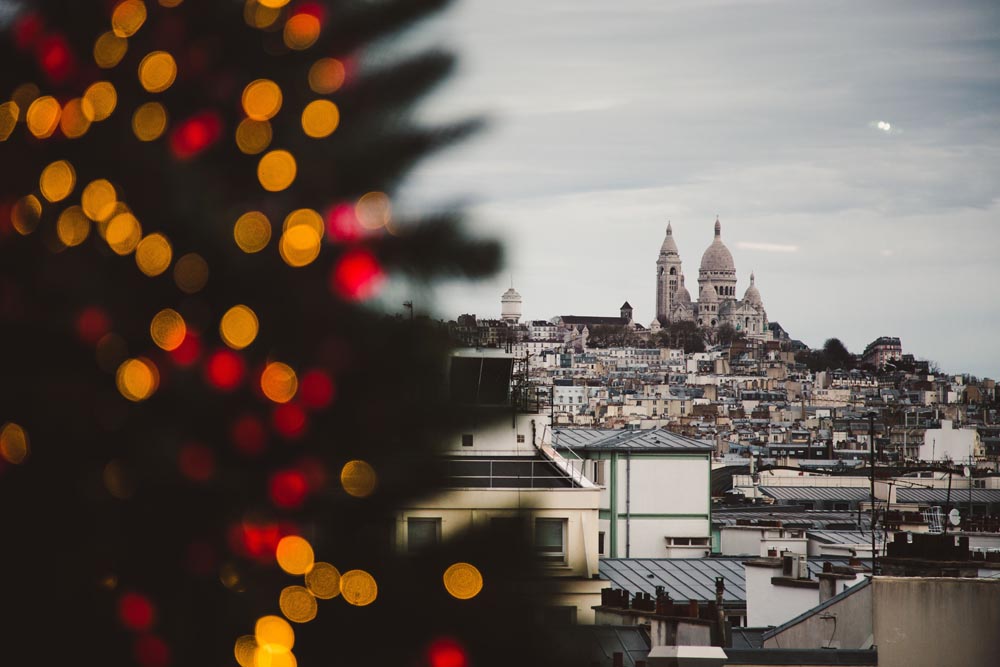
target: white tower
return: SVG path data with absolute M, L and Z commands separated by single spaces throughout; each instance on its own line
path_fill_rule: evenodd
M 517 324 L 522 314 L 522 296 L 512 287 L 501 296 L 501 316 L 503 320 L 511 324 Z

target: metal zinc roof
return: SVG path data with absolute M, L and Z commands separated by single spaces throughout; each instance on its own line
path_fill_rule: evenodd
M 949 494 L 946 488 L 898 488 L 896 501 L 902 503 L 927 503 L 944 504 L 948 502 Z M 972 489 L 972 503 L 1000 503 L 1000 489 Z M 957 504 L 969 501 L 970 489 L 952 489 L 950 495 L 951 504 Z
M 813 530 L 807 530 L 807 537 L 828 544 L 853 545 L 871 545 L 872 533 L 868 531 Z M 884 535 L 876 531 L 876 543 L 881 544 L 884 540 Z
M 554 429 L 553 434 L 553 447 L 558 448 L 613 450 L 681 451 L 688 452 L 709 452 L 714 450 L 714 444 L 690 438 L 662 429 L 640 430 L 584 429 Z
M 817 529 L 826 529 L 831 524 L 851 524 L 864 527 L 869 524 L 869 514 L 863 513 L 859 516 L 857 512 L 850 512 L 826 510 L 812 510 L 782 511 L 783 507 L 789 506 L 772 505 L 768 507 L 766 511 L 758 511 L 724 508 L 713 508 L 712 517 L 712 525 L 723 526 L 737 525 L 738 520 L 743 519 L 754 521 L 764 520 L 769 521 L 779 520 L 785 525 L 805 525 Z
M 682 602 L 691 599 L 702 601 L 715 601 L 715 577 L 722 576 L 725 583 L 724 602 L 737 605 L 746 603 L 745 576 L 745 557 L 726 558 L 622 559 L 601 559 L 599 565 L 600 576 L 616 587 L 628 591 L 634 595 L 641 591 L 655 596 L 655 586 L 663 586 L 673 600 Z M 815 578 L 822 570 L 824 561 L 837 565 L 847 565 L 849 559 L 823 557 L 807 561 L 811 576 Z
M 722 576 L 725 581 L 724 602 L 745 604 L 746 598 L 743 558 L 696 559 L 602 559 L 599 564 L 600 576 L 608 580 L 616 587 L 630 591 L 633 595 L 641 591 L 655 596 L 656 586 L 663 586 L 674 600 L 683 602 L 692 599 L 703 601 L 715 601 L 715 577 Z
M 870 499 L 870 489 L 861 487 L 817 487 L 810 486 L 796 487 L 769 487 L 761 486 L 759 491 L 778 500 L 820 500 L 843 501 L 863 501 Z

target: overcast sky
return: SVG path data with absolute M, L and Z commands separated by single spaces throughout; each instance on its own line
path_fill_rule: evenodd
M 436 315 L 451 318 L 465 311 L 495 318 L 510 276 L 524 299 L 524 316 L 544 320 L 560 314 L 614 314 L 626 299 L 644 326 L 654 318 L 655 261 L 668 219 L 672 221 L 689 288 L 695 297 L 700 256 L 711 241 L 716 213 L 737 267 L 740 296 L 753 269 L 769 318 L 812 347 L 835 335 L 857 352 L 878 335 L 899 335 L 905 351 L 938 361 L 944 370 L 1000 376 L 1000 6 L 996 1 L 616 0 L 459 0 L 453 9 L 418 32 L 416 38 L 452 47 L 461 57 L 460 71 L 429 101 L 426 117 L 438 120 L 486 112 L 492 125 L 477 138 L 426 163 L 410 182 L 403 198 L 413 203 L 468 198 L 474 230 L 504 240 L 509 266 L 494 280 L 439 289 Z

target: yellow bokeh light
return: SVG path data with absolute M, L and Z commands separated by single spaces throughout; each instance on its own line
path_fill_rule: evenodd
M 135 260 L 140 270 L 146 275 L 152 277 L 160 275 L 169 268 L 172 257 L 172 248 L 168 239 L 162 233 L 155 233 L 147 236 L 141 240 L 136 248 Z
M 329 94 L 334 92 L 342 86 L 346 77 L 346 72 L 344 66 L 339 60 L 332 58 L 322 58 L 314 63 L 310 68 L 308 78 L 310 88 L 318 94 Z
M 102 479 L 107 490 L 111 496 L 117 499 L 124 500 L 129 498 L 134 494 L 135 488 L 134 482 L 129 472 L 121 462 L 113 460 L 106 465 L 102 473 Z
M 331 135 L 339 124 L 340 117 L 338 109 L 334 103 L 328 100 L 315 100 L 307 105 L 303 111 L 301 118 L 301 125 L 306 135 L 313 138 L 322 138 Z
M 190 253 L 178 259 L 174 269 L 174 280 L 180 290 L 191 295 L 201 290 L 207 282 L 209 275 L 208 263 L 199 255 L 195 253 Z
M 141 84 L 148 92 L 157 93 L 165 91 L 174 83 L 177 73 L 176 63 L 172 55 L 164 51 L 155 51 L 146 55 L 140 63 L 138 70 L 139 79 Z
M 309 590 L 301 586 L 288 586 L 281 591 L 279 598 L 279 607 L 281 611 L 288 620 L 298 623 L 306 623 L 316 618 L 318 607 L 316 599 Z
M 167 351 L 172 351 L 181 345 L 186 335 L 186 324 L 184 319 L 177 311 L 168 308 L 160 311 L 151 319 L 150 330 L 151 339 L 159 347 Z
M 277 403 L 286 403 L 294 397 L 298 387 L 296 372 L 286 364 L 279 362 L 272 362 L 267 365 L 262 373 L 260 382 L 262 391 L 267 398 Z
M 257 154 L 269 147 L 272 137 L 272 129 L 269 121 L 259 121 L 248 118 L 244 118 L 237 127 L 235 137 L 239 150 L 245 154 Z
M 90 222 L 80 206 L 71 206 L 64 210 L 57 219 L 56 230 L 59 239 L 66 247 L 74 247 L 84 242 L 90 233 Z
M 305 575 L 305 582 L 308 589 L 316 598 L 323 599 L 331 599 L 340 594 L 340 574 L 336 567 L 329 563 L 323 562 L 317 562 L 313 566 Z
M 236 640 L 234 648 L 234 655 L 237 662 L 241 667 L 255 667 L 254 656 L 258 648 L 257 642 L 254 636 L 250 635 L 243 635 Z
M 303 575 L 312 568 L 314 561 L 314 552 L 312 547 L 306 539 L 296 535 L 290 535 L 282 538 L 278 543 L 276 549 L 276 559 L 280 567 L 289 574 L 296 575 Z
M 11 222 L 16 231 L 23 235 L 27 235 L 33 232 L 39 223 L 42 212 L 42 205 L 39 199 L 33 195 L 27 195 L 17 201 L 11 209 Z
M 60 201 L 68 196 L 75 186 L 76 178 L 75 171 L 69 161 L 61 160 L 52 163 L 45 167 L 40 175 L 39 184 L 42 195 L 49 201 L 53 202 Z
M 371 495 L 377 486 L 377 476 L 373 467 L 365 461 L 353 460 L 348 462 L 343 466 L 340 477 L 341 483 L 345 491 L 352 496 L 362 498 Z
M 98 222 L 107 220 L 113 215 L 117 201 L 116 191 L 109 181 L 100 178 L 90 183 L 84 188 L 81 199 L 81 204 L 84 212 L 90 219 Z
M 244 21 L 250 26 L 259 29 L 264 29 L 272 26 L 282 13 L 279 8 L 266 6 L 256 0 L 247 0 L 244 9 Z
M 315 229 L 305 223 L 288 228 L 281 236 L 279 242 L 279 253 L 281 257 L 290 267 L 302 267 L 308 265 L 318 257 L 321 246 L 321 240 Z
M 60 128 L 64 136 L 73 139 L 83 136 L 89 129 L 95 112 L 90 101 L 85 98 L 74 98 L 66 103 L 62 111 L 60 122 Z
M 159 4 L 164 7 L 169 8 L 173 8 L 179 6 L 184 0 L 159 0 Z
M 388 225 L 391 218 L 392 209 L 391 202 L 388 196 L 381 192 L 369 192 L 359 199 L 355 207 L 355 214 L 361 225 L 368 229 L 377 229 Z
M 94 44 L 93 53 L 94 60 L 99 67 L 103 69 L 107 69 L 115 67 L 122 59 L 127 52 L 128 44 L 127 39 L 115 35 L 113 31 L 107 31 L 98 37 Z
M 15 88 L 11 95 L 11 99 L 22 112 L 30 106 L 32 102 L 40 96 L 40 90 L 36 84 L 28 82 L 20 85 Z
M 269 648 L 273 652 L 288 652 L 294 647 L 294 631 L 287 621 L 278 616 L 268 615 L 258 619 L 255 625 L 255 639 L 260 648 Z
M 260 647 L 255 651 L 254 660 L 255 667 L 297 667 L 297 660 L 294 654 L 290 651 L 272 645 Z
M 275 150 L 267 153 L 260 159 L 257 172 L 259 181 L 264 189 L 273 192 L 284 190 L 294 181 L 297 171 L 296 159 L 286 150 Z
M 292 228 L 301 225 L 307 226 L 316 232 L 317 236 L 322 237 L 325 231 L 324 222 L 321 215 L 313 209 L 304 208 L 292 211 L 285 219 L 283 225 L 283 230 L 287 231 Z
M 109 246 L 116 254 L 127 255 L 134 251 L 142 238 L 142 229 L 140 223 L 133 214 L 126 212 L 114 216 L 108 224 L 104 232 L 104 237 Z
M 139 0 L 124 0 L 116 6 L 112 14 L 111 24 L 114 34 L 119 37 L 129 37 L 136 33 L 144 23 L 147 17 L 147 13 L 145 4 Z
M 239 248 L 245 253 L 255 253 L 265 248 L 271 239 L 271 224 L 265 215 L 258 211 L 251 211 L 242 215 L 236 222 L 234 226 L 234 239 Z
M 226 345 L 237 350 L 247 347 L 254 341 L 258 333 L 259 326 L 258 319 L 253 310 L 244 305 L 238 305 L 229 309 L 223 316 L 220 323 L 220 336 Z
M 445 588 L 449 594 L 458 599 L 463 600 L 471 599 L 480 593 L 483 587 L 483 577 L 479 570 L 469 563 L 459 562 L 448 567 L 443 575 L 443 581 Z
M 101 121 L 109 117 L 116 107 L 117 101 L 117 93 L 115 88 L 110 82 L 104 81 L 99 81 L 88 87 L 84 93 L 83 99 L 89 103 L 93 114 L 89 119 L 93 121 Z
M 26 117 L 26 121 L 29 131 L 38 138 L 47 138 L 51 136 L 59 124 L 61 109 L 59 102 L 52 96 L 44 96 L 36 99 L 29 105 Z
M 259 4 L 265 7 L 276 9 L 280 8 L 288 4 L 289 0 L 256 0 Z
M 242 105 L 247 116 L 253 120 L 262 121 L 268 120 L 278 113 L 282 104 L 282 92 L 279 86 L 273 81 L 265 79 L 257 79 L 246 86 L 242 94 Z
M 127 399 L 134 402 L 146 400 L 157 390 L 159 381 L 158 369 L 152 361 L 144 358 L 133 358 L 125 361 L 119 366 L 116 376 L 116 382 L 120 393 Z
M 20 113 L 20 109 L 15 101 L 11 100 L 0 104 L 0 141 L 4 141 L 8 139 L 16 126 Z
M 20 464 L 26 459 L 30 451 L 29 439 L 24 429 L 19 425 L 13 422 L 9 422 L 4 424 L 0 430 L 0 455 L 8 462 L 12 464 Z
M 315 16 L 305 13 L 298 13 L 291 16 L 285 23 L 283 37 L 285 45 L 292 50 L 305 50 L 314 44 L 319 37 L 321 26 L 319 21 Z
M 377 583 L 370 573 L 361 570 L 351 570 L 341 576 L 340 585 L 345 601 L 356 606 L 366 606 L 374 602 L 377 597 Z
M 167 114 L 165 109 L 160 103 L 150 102 L 142 105 L 133 113 L 132 124 L 133 130 L 138 140 L 146 142 L 153 141 L 162 135 L 167 125 Z

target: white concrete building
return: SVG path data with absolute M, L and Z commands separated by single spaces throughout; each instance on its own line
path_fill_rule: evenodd
M 658 429 L 640 431 L 585 429 L 557 429 L 553 437 L 553 446 L 578 469 L 603 488 L 600 500 L 599 540 L 601 556 L 612 558 L 705 557 L 711 552 L 711 500 L 711 457 L 715 445 Z
M 926 429 L 924 433 L 924 442 L 919 451 L 919 459 L 926 461 L 973 462 L 985 454 L 980 436 L 975 428 L 954 428 L 952 420 L 941 420 L 939 429 Z

